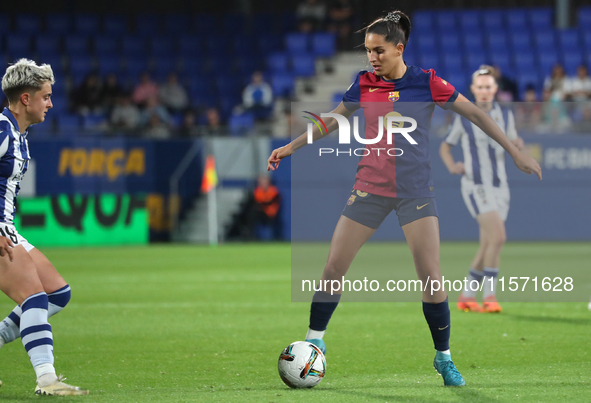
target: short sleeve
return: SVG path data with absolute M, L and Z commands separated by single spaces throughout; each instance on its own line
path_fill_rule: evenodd
M 459 94 L 455 89 L 455 87 L 440 77 L 436 76 L 435 70 L 429 70 L 430 74 L 430 86 L 433 102 L 444 109 L 450 109 L 457 98 Z
M 360 71 L 357 75 L 353 83 L 349 87 L 343 96 L 342 102 L 348 110 L 355 110 L 359 108 L 360 96 L 360 79 L 362 75 L 366 73 L 366 71 Z
M 464 133 L 463 125 L 461 121 L 461 117 L 458 115 L 456 115 L 450 128 L 447 137 L 445 138 L 445 142 L 451 145 L 457 145 L 461 137 Z
M 507 137 L 511 140 L 516 140 L 518 137 L 518 135 L 515 124 L 515 120 L 513 112 L 509 110 L 507 114 L 506 131 L 506 133 Z
M 4 156 L 8 150 L 11 127 L 10 126 L 6 121 L 2 121 L 1 123 L 0 121 L 0 158 Z

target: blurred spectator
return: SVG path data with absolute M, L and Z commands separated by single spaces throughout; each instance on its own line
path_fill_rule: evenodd
M 172 113 L 185 111 L 189 104 L 189 100 L 187 92 L 183 86 L 179 84 L 177 75 L 174 72 L 169 74 L 166 83 L 160 86 L 159 92 L 159 96 L 162 103 Z
M 573 131 L 583 134 L 591 134 L 591 102 L 587 102 L 582 105 L 582 113 L 581 120 L 577 122 L 577 123 L 573 125 Z
M 515 113 L 516 127 L 518 131 L 522 129 L 536 130 L 540 124 L 542 113 L 542 105 L 537 98 L 536 92 L 533 84 L 529 84 L 526 89 L 524 98 L 524 102 L 518 103 Z
M 496 96 L 497 101 L 502 102 L 511 102 L 519 100 L 518 87 L 516 83 L 511 79 L 503 75 L 501 70 L 499 66 L 495 65 L 495 70 L 494 75 L 498 85 L 498 90 Z
M 546 77 L 544 84 L 544 101 L 563 101 L 567 94 L 567 79 L 564 70 L 563 66 L 560 64 L 556 64 L 553 68 L 551 76 Z
M 138 128 L 140 120 L 140 110 L 136 105 L 132 103 L 131 98 L 128 94 L 124 94 L 118 97 L 115 105 L 111 113 L 110 120 L 112 128 L 128 131 L 132 131 Z
M 351 38 L 353 13 L 353 8 L 350 0 L 333 0 L 328 9 L 328 31 L 337 33 L 339 50 L 349 50 L 352 45 L 350 42 Z
M 124 92 L 118 81 L 117 75 L 115 73 L 111 73 L 107 75 L 101 91 L 101 102 L 106 111 L 110 112 L 114 107 L 119 97 L 123 95 Z
M 133 102 L 138 105 L 143 106 L 150 97 L 154 96 L 158 96 L 158 87 L 156 83 L 152 80 L 150 74 L 147 72 L 143 72 L 140 77 L 140 81 L 136 87 L 133 92 L 132 98 Z
M 196 119 L 197 117 L 194 111 L 188 109 L 184 114 L 182 123 L 177 133 L 179 137 L 186 138 L 190 138 L 199 136 L 202 134 L 199 128 L 196 123 Z
M 252 74 L 252 81 L 243 91 L 243 104 L 246 110 L 252 112 L 257 120 L 266 120 L 270 118 L 273 106 L 273 94 L 271 86 L 263 80 L 263 76 L 261 72 L 257 71 Z
M 81 84 L 76 88 L 73 94 L 74 110 L 77 113 L 81 115 L 95 114 L 99 114 L 103 112 L 103 109 L 101 100 L 101 87 L 98 75 L 94 73 L 90 73 L 85 78 Z
M 157 113 L 151 114 L 147 125 L 143 131 L 143 137 L 154 139 L 167 139 L 171 137 L 171 131 L 167 122 L 163 121 Z
M 171 117 L 169 113 L 165 107 L 161 104 L 159 100 L 158 95 L 152 95 L 146 99 L 146 107 L 142 110 L 140 118 L 140 126 L 145 126 L 149 125 L 152 119 L 152 116 L 157 115 L 159 119 L 160 123 L 170 126 L 171 122 Z
M 565 86 L 566 93 L 568 94 L 568 98 L 574 101 L 579 102 L 584 102 L 588 100 L 591 96 L 591 78 L 589 77 L 587 67 L 584 65 L 580 65 L 577 70 L 577 75 L 574 77 L 568 79 Z
M 542 113 L 543 121 L 538 131 L 542 133 L 553 134 L 563 134 L 571 128 L 571 120 L 567 112 L 566 104 L 559 99 L 551 97 L 549 101 L 543 103 Z
M 255 233 L 257 238 L 264 241 L 277 240 L 280 238 L 280 219 L 279 212 L 281 201 L 281 196 L 277 188 L 271 184 L 270 178 L 266 175 L 261 175 L 258 179 L 257 185 L 254 190 L 254 219 Z
M 296 13 L 299 28 L 301 32 L 309 32 L 317 30 L 322 30 L 326 13 L 325 5 L 321 1 L 315 0 L 304 0 L 297 6 Z
M 206 116 L 207 124 L 201 127 L 200 133 L 204 136 L 218 136 L 226 134 L 226 131 L 222 124 L 219 112 L 216 108 L 209 108 L 206 112 Z

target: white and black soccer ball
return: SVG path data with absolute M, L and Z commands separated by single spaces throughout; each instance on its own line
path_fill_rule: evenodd
M 324 355 L 318 347 L 311 343 L 303 341 L 298 341 L 291 344 L 284 349 L 279 357 L 278 366 L 279 374 L 284 383 L 291 388 L 311 388 L 320 383 L 324 376 L 326 371 L 326 361 Z

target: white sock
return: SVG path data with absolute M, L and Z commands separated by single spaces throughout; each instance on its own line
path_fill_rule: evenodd
M 473 268 L 470 268 L 468 277 L 467 278 L 467 283 L 461 295 L 465 298 L 474 298 L 480 286 L 476 287 L 472 282 L 477 281 L 479 286 L 484 276 L 483 272 L 477 270 Z M 476 290 L 472 289 L 476 288 Z
M 451 355 L 451 353 L 449 349 L 448 350 L 442 351 L 439 352 L 443 354 Z
M 483 300 L 485 300 L 490 297 L 496 297 L 496 289 L 499 271 L 499 268 L 495 268 L 485 267 L 483 271 L 484 275 Z
M 57 380 L 57 376 L 53 365 L 49 363 L 44 363 L 46 364 L 41 364 L 34 367 L 36 373 L 37 379 L 37 383 L 42 387 L 49 385 L 53 383 Z
M 316 339 L 322 339 L 325 333 L 325 331 L 318 331 L 310 329 L 308 331 L 305 339 L 307 340 Z

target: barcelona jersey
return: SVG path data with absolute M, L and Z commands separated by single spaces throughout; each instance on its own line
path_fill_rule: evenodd
M 404 76 L 399 79 L 387 80 L 372 72 L 361 71 L 343 97 L 344 106 L 350 110 L 363 109 L 366 122 L 365 140 L 376 139 L 382 126 L 382 138 L 374 144 L 368 144 L 359 164 L 354 188 L 361 191 L 388 197 L 403 198 L 412 198 L 433 197 L 433 185 L 429 152 L 429 140 L 428 136 L 435 104 L 445 109 L 449 109 L 459 94 L 452 85 L 436 75 L 434 70 L 426 70 L 413 66 L 408 66 Z M 402 133 L 396 132 L 388 142 L 386 120 L 388 116 L 411 118 L 416 121 L 417 128 L 407 134 L 418 144 L 412 144 Z M 393 126 L 397 124 L 410 127 L 411 123 L 395 122 Z

